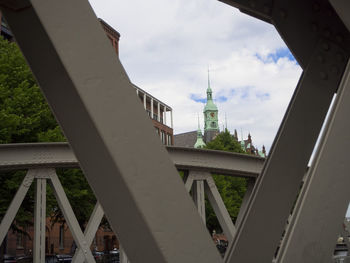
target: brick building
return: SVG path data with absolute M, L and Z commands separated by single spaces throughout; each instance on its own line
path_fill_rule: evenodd
M 138 96 L 143 104 L 145 109 L 152 121 L 155 128 L 156 132 L 160 137 L 161 140 L 164 145 L 174 145 L 173 132 L 173 119 L 172 108 L 153 96 L 137 86 L 133 84 L 134 89 L 135 88 L 137 96 Z M 117 55 L 119 58 L 119 44 L 120 34 L 116 30 L 103 20 L 99 19 L 100 22 Z
M 52 224 L 49 218 L 47 218 L 46 228 L 45 243 L 46 254 L 73 254 L 76 248 L 72 235 L 67 225 L 59 223 Z M 34 235 L 34 230 L 33 226 L 30 226 L 24 230 L 27 234 L 9 231 L 4 241 L 6 254 L 19 256 L 32 254 Z M 91 249 L 97 251 L 109 251 L 119 247 L 119 243 L 112 230 L 102 225 L 98 230 L 92 243 Z

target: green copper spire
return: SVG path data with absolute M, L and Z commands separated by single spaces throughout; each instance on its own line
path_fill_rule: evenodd
M 208 79 L 207 98 L 207 102 L 205 106 L 203 111 L 204 115 L 205 124 L 204 129 L 206 131 L 210 130 L 215 131 L 219 131 L 218 118 L 218 109 L 216 105 L 214 103 L 212 97 L 212 90 L 210 86 L 209 69 L 208 72 Z
M 206 145 L 204 141 L 203 140 L 202 133 L 200 128 L 199 119 L 199 115 L 198 117 L 198 123 L 197 138 L 196 142 L 194 146 L 194 148 L 204 148 Z
M 210 85 L 210 81 L 209 72 L 209 67 L 208 70 L 208 82 L 207 95 L 210 91 L 211 94 L 212 92 Z

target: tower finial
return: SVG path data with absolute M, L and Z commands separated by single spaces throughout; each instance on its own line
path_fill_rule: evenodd
M 208 66 L 208 88 L 210 88 L 210 79 L 209 68 L 209 64 Z
M 225 127 L 227 130 L 227 116 L 225 111 Z
M 198 129 L 200 129 L 200 125 L 199 114 L 197 112 L 198 118 Z

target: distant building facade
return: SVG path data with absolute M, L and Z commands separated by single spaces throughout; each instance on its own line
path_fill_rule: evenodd
M 53 225 L 49 217 L 46 220 L 45 249 L 45 254 L 74 254 L 75 249 L 77 248 L 70 230 L 66 224 L 56 223 Z M 21 229 L 27 233 L 14 232 L 10 229 L 4 241 L 6 254 L 19 256 L 24 255 L 31 255 L 33 252 L 34 230 L 34 226 L 29 226 L 25 229 Z M 91 245 L 91 250 L 100 251 L 110 251 L 115 248 L 119 248 L 119 242 L 112 230 L 103 226 L 98 229 Z
M 136 91 L 137 95 L 143 104 L 146 111 L 151 119 L 157 133 L 161 140 L 164 145 L 174 145 L 173 124 L 173 117 L 172 108 L 163 102 L 158 99 L 137 86 L 132 84 Z M 117 55 L 119 58 L 119 44 L 120 34 L 112 27 L 102 19 L 99 20 L 101 24 Z

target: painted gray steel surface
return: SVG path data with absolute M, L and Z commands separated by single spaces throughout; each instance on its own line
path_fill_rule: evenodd
M 350 105 L 350 64 L 349 64 L 335 101 L 326 127 L 313 163 L 309 170 L 305 184 L 295 212 L 293 214 L 294 220 L 293 225 L 289 228 L 290 233 L 285 241 L 286 245 L 283 251 L 279 262 L 287 263 L 302 262 L 316 262 L 325 263 L 331 261 L 335 243 L 339 235 L 348 206 L 350 198 L 350 193 L 348 190 L 350 184 L 349 167 L 349 156 L 346 154 L 340 154 L 339 149 L 346 149 L 350 148 L 350 125 L 349 121 Z
M 75 152 L 91 186 L 106 212 L 107 216 L 132 262 L 221 262 L 220 258 L 212 244 L 209 237 L 166 152 L 161 146 L 147 117 L 134 95 L 129 81 L 120 63 L 113 58 L 111 48 L 86 1 L 14 1 L 0 0 L 0 6 L 41 87 Z M 349 2 L 338 0 L 331 1 L 339 16 L 327 0 L 314 1 L 224 0 L 228 4 L 238 7 L 241 11 L 273 24 L 281 35 L 304 71 L 281 125 L 262 173 L 258 178 L 240 220 L 237 230 L 224 261 L 232 263 L 271 262 L 279 242 L 321 127 L 333 96 L 337 91 L 350 52 L 350 34 L 343 22 L 348 26 L 348 16 Z M 322 178 L 322 164 L 310 172 L 314 180 L 306 180 L 303 196 L 306 206 L 298 206 L 301 215 L 292 225 L 293 232 L 287 237 L 292 239 L 304 228 L 310 225 L 308 216 L 314 212 L 320 212 L 319 205 L 311 206 L 319 189 L 313 182 Z M 321 144 L 326 148 L 334 150 L 327 140 L 337 145 L 341 139 L 347 138 L 336 123 L 345 116 L 340 111 L 333 116 L 328 129 L 331 135 Z M 335 175 L 341 177 L 341 173 L 350 169 L 345 159 L 333 159 L 335 154 L 328 156 L 320 151 L 317 158 L 324 160 L 325 170 L 331 169 L 330 162 L 341 161 L 341 167 L 334 168 Z M 337 220 L 325 215 L 324 219 L 335 224 L 346 204 L 344 196 L 339 194 L 334 199 L 342 202 L 334 207 Z M 330 240 L 322 241 L 311 235 L 305 242 L 319 242 L 325 253 L 330 250 Z M 296 242 L 286 250 L 286 255 L 301 252 L 306 246 Z M 198 161 L 195 157 L 183 167 L 195 167 Z M 298 262 L 312 262 L 313 256 L 301 258 Z M 325 232 L 331 236 L 335 233 L 333 226 Z M 127 116 L 120 114 L 126 108 L 132 109 Z M 222 157 L 213 166 L 219 171 Z M 184 186 L 189 190 L 195 178 Z M 251 176 L 257 173 L 251 170 L 246 176 Z M 347 101 L 338 104 L 346 108 Z M 339 134 L 341 138 L 334 139 L 334 134 Z M 344 119 L 346 130 L 349 121 Z M 124 206 L 122 214 L 116 213 Z M 320 180 L 320 185 L 325 184 L 326 180 Z M 335 186 L 335 191 L 343 186 Z M 117 117 L 118 121 L 110 122 Z M 191 239 L 187 238 L 191 231 Z M 106 171 L 101 175 L 97 172 Z
M 0 1 L 1 9 L 45 96 L 77 157 L 87 179 L 91 187 L 101 204 L 114 231 L 118 236 L 131 262 L 193 262 L 197 260 L 203 262 L 212 262 L 221 260 L 189 196 L 185 190 L 175 168 L 155 133 L 152 125 L 137 97 L 131 83 L 118 59 L 116 59 L 112 48 L 87 0 L 64 1 L 48 0 L 33 0 L 29 2 L 21 1 L 29 4 L 28 8 L 17 10 L 6 8 L 7 1 Z M 190 231 L 194 238 L 187 238 Z M 128 107 L 128 114 L 123 114 Z
M 190 170 L 192 169 L 206 171 L 213 173 L 234 176 L 238 176 L 257 177 L 263 166 L 265 159 L 263 158 L 247 155 L 227 152 L 208 150 L 190 148 L 174 147 L 170 146 L 166 148 L 171 159 L 177 169 Z M 78 168 L 79 164 L 75 156 L 68 143 L 28 143 L 24 144 L 4 144 L 0 145 L 0 170 L 14 170 L 32 168 L 54 167 L 57 168 Z
M 276 137 L 262 173 L 257 180 L 246 211 L 225 259 L 229 263 L 240 262 L 271 262 L 278 246 L 288 218 L 296 197 L 310 157 L 328 109 L 334 94 L 337 90 L 349 55 L 350 42 L 349 33 L 338 16 L 327 1 L 279 1 L 259 0 L 255 1 L 233 0 L 225 0 L 224 2 L 236 7 L 248 14 L 273 24 L 297 60 L 304 70 Z M 255 252 L 251 253 L 251 247 L 255 247 Z

